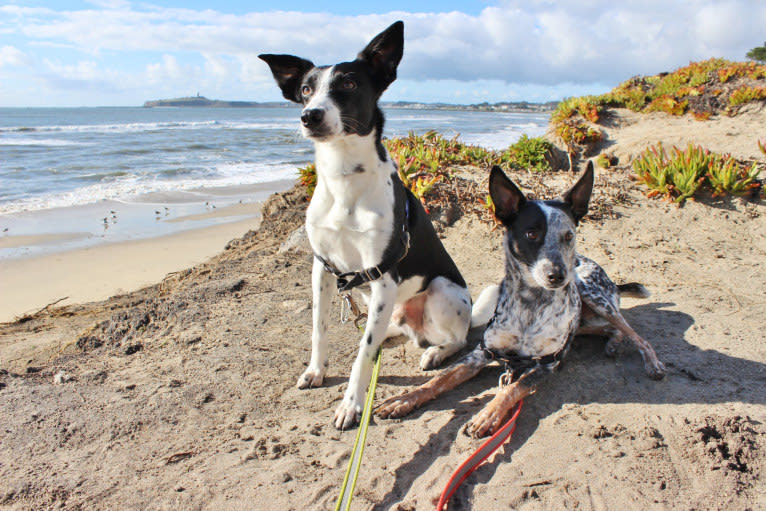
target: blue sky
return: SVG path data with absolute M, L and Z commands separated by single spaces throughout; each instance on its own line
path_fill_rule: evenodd
M 449 0 L 437 1 L 433 0 L 423 1 L 387 0 L 384 6 L 374 2 L 352 1 L 318 2 L 314 0 L 292 0 L 286 3 L 249 1 L 227 1 L 218 6 L 209 1 L 193 0 L 176 0 L 174 1 L 148 2 L 133 2 L 133 6 L 152 5 L 168 8 L 182 8 L 199 11 L 213 9 L 223 13 L 239 15 L 254 12 L 263 12 L 279 10 L 285 10 L 301 12 L 323 12 L 348 16 L 386 12 L 418 12 L 441 13 L 455 11 L 476 15 L 484 8 L 498 3 L 489 1 L 465 1 Z M 80 0 L 60 1 L 32 0 L 23 2 L 6 2 L 10 4 L 21 5 L 29 7 L 45 7 L 57 10 L 78 10 L 114 6 L 131 2 L 122 2 L 118 0 L 88 1 Z
M 0 0 L 0 106 L 68 106 L 141 105 L 144 100 L 197 94 L 217 99 L 275 101 L 282 99 L 265 64 L 256 58 L 259 53 L 293 53 L 323 65 L 351 59 L 376 34 L 398 19 L 405 21 L 405 51 L 397 80 L 384 95 L 385 100 L 461 103 L 558 100 L 564 97 L 605 92 L 631 76 L 668 71 L 697 60 L 718 57 L 742 61 L 747 50 L 766 41 L 766 3 L 761 0 L 709 1 L 637 0 L 629 3 L 610 0 L 553 1 L 547 0 L 426 1 L 336 2 L 327 4 L 300 0 L 281 3 L 239 1 L 235 2 L 94 0 L 88 1 Z

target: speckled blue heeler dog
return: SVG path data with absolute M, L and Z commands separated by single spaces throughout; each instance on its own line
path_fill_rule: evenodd
M 557 368 L 566 354 L 575 335 L 584 334 L 608 336 L 607 354 L 613 354 L 625 336 L 632 340 L 640 352 L 647 372 L 652 379 L 661 379 L 666 371 L 650 344 L 639 336 L 626 322 L 619 310 L 620 295 L 645 297 L 649 294 L 642 285 L 633 283 L 616 286 L 599 265 L 575 251 L 575 228 L 587 211 L 594 180 L 593 164 L 589 162 L 585 172 L 560 201 L 530 201 L 498 166 L 492 169 L 490 177 L 490 195 L 495 205 L 495 215 L 504 226 L 505 276 L 499 285 L 489 287 L 483 291 L 473 308 L 472 326 L 487 325 L 482 342 L 469 355 L 415 390 L 387 400 L 375 412 L 383 418 L 401 417 L 444 392 L 473 377 L 485 366 L 494 360 L 505 361 L 511 376 L 491 401 L 473 420 L 468 429 L 475 437 L 490 434 L 500 426 L 518 401 L 531 393 L 544 374 Z
M 265 54 L 260 56 L 269 66 L 285 98 L 303 105 L 300 121 L 302 134 L 314 142 L 317 173 L 317 185 L 306 215 L 307 232 L 315 257 L 312 273 L 313 310 L 312 353 L 308 367 L 298 380 L 300 389 L 322 385 L 328 364 L 327 327 L 332 296 L 336 289 L 346 291 L 358 285 L 369 288 L 367 323 L 351 373 L 347 390 L 335 413 L 334 424 L 339 429 L 347 428 L 358 422 L 376 353 L 385 338 L 403 333 L 425 349 L 419 365 L 424 369 L 435 368 L 465 345 L 471 312 L 470 296 L 465 281 L 443 246 L 421 204 L 399 179 L 396 167 L 381 140 L 384 118 L 377 101 L 395 79 L 397 67 L 403 54 L 403 22 L 396 22 L 376 37 L 360 52 L 355 60 L 330 66 L 316 66 L 311 62 L 296 56 Z

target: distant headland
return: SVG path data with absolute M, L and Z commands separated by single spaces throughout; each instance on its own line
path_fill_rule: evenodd
M 557 101 L 543 103 L 521 102 L 508 102 L 490 103 L 486 102 L 478 104 L 460 105 L 441 103 L 426 103 L 397 101 L 380 103 L 384 108 L 458 110 L 490 111 L 507 112 L 550 112 L 558 105 Z M 199 95 L 169 99 L 149 100 L 142 105 L 146 108 L 167 107 L 201 107 L 224 108 L 275 107 L 284 107 L 295 106 L 290 103 L 284 102 L 261 102 L 239 101 L 215 100 Z
M 234 101 L 212 100 L 199 95 L 196 96 L 184 97 L 169 99 L 149 100 L 142 105 L 147 108 L 162 107 L 216 107 L 220 108 L 243 107 L 251 107 L 264 106 L 263 103 L 240 101 Z

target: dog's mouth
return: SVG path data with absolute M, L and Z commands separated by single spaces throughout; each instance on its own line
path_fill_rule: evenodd
M 549 281 L 539 282 L 545 289 L 552 290 L 556 290 L 560 289 L 564 287 L 568 284 L 568 279 L 565 279 L 561 281 L 551 282 Z
M 329 128 L 325 126 L 321 126 L 311 127 L 302 126 L 302 132 L 305 137 L 317 141 L 325 141 L 334 136 L 334 134 Z
M 309 127 L 305 126 L 301 126 L 301 131 L 304 137 L 316 142 L 326 142 L 339 137 L 346 135 L 342 128 L 340 129 L 336 126 L 334 126 L 330 123 L 322 123 L 324 124 Z

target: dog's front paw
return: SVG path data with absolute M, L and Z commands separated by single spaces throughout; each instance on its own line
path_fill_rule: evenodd
M 340 430 L 345 430 L 350 428 L 359 422 L 360 416 L 361 418 L 362 407 L 348 400 L 344 399 L 335 411 L 334 422 L 335 427 Z
M 478 413 L 466 427 L 467 432 L 475 438 L 479 438 L 493 434 L 502 424 L 509 411 L 507 407 L 499 406 L 492 400 L 482 411 Z
M 299 378 L 296 386 L 300 389 L 312 388 L 313 387 L 318 387 L 322 385 L 325 372 L 323 368 L 315 368 L 309 367 Z
M 509 417 L 516 404 L 522 399 L 534 391 L 534 389 L 521 384 L 517 382 L 503 387 L 499 391 L 480 413 L 475 416 L 472 421 L 467 427 L 467 431 L 476 438 L 492 434 L 500 428 L 505 420 Z
M 388 399 L 376 408 L 375 414 L 382 418 L 398 418 L 407 415 L 425 401 L 421 395 L 424 391 L 417 389 Z
M 666 367 L 662 362 L 657 359 L 645 362 L 644 366 L 647 373 L 651 379 L 658 380 L 662 379 L 666 373 Z
M 429 370 L 434 369 L 440 366 L 444 360 L 444 350 L 442 346 L 431 346 L 422 353 L 419 366 L 421 370 Z

